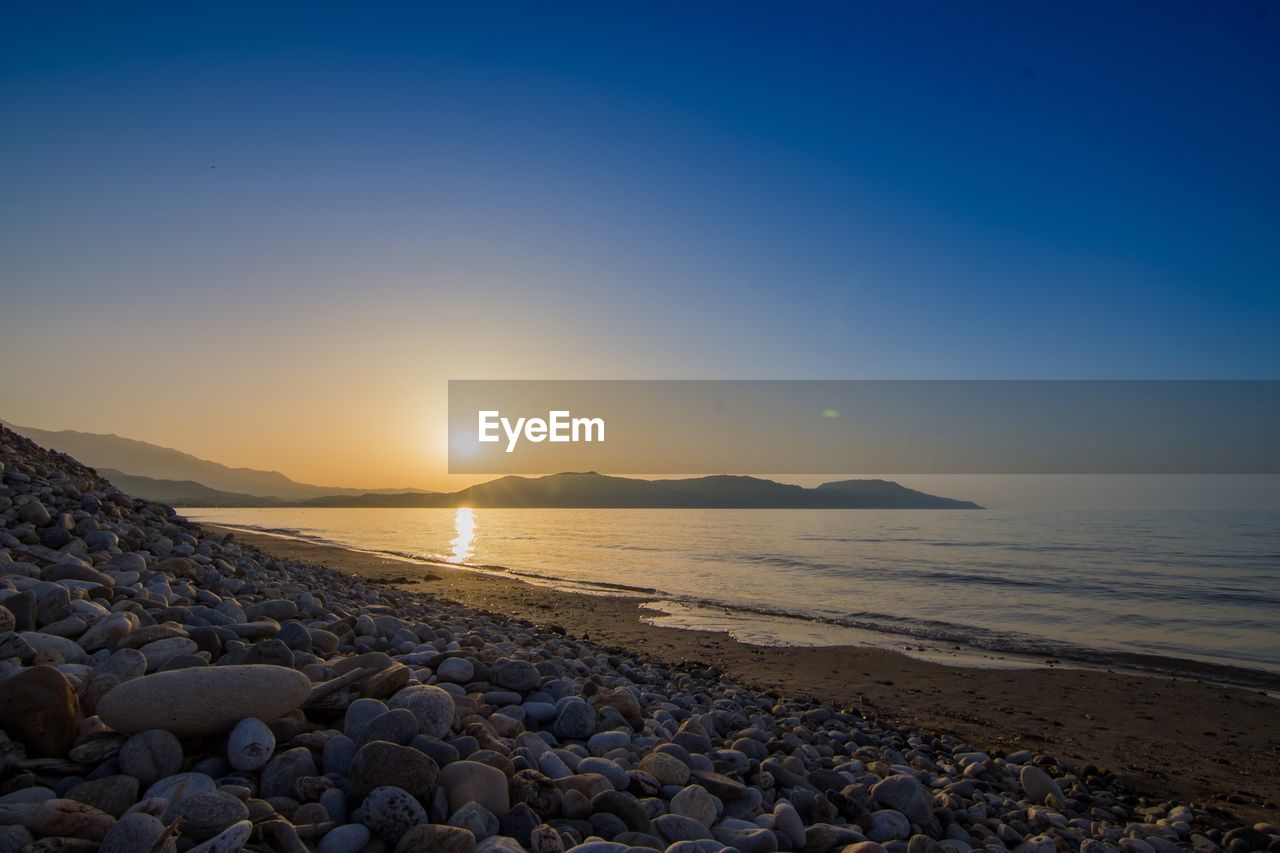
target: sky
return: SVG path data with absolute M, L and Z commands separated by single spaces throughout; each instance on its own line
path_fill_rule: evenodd
M 467 481 L 445 475 L 445 382 L 458 378 L 1280 378 L 1280 3 L 923 3 L 185 4 L 8 2 L 0 6 L 0 400 L 0 418 L 29 426 L 114 433 L 326 485 L 455 488 Z

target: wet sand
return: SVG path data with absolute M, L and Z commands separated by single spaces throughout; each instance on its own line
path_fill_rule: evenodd
M 719 667 L 742 682 L 790 697 L 807 697 L 944 734 L 954 734 L 985 750 L 1044 752 L 1079 767 L 1090 764 L 1117 774 L 1127 784 L 1158 799 L 1171 796 L 1232 812 L 1245 821 L 1277 821 L 1280 798 L 1280 699 L 1254 691 L 1191 680 L 1062 667 L 1006 669 L 948 666 L 879 648 L 855 646 L 809 647 L 761 647 L 738 642 L 726 634 L 655 626 L 641 620 L 657 614 L 640 608 L 641 599 L 581 594 L 441 565 L 425 565 L 309 542 L 234 530 L 237 539 L 272 554 L 435 595 L 497 613 L 562 627 L 566 632 L 672 663 Z

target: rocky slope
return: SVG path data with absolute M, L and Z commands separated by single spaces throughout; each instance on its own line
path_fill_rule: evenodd
M 1243 826 L 1186 805 L 1135 798 L 1097 768 L 1068 768 L 1047 754 L 988 755 L 945 734 L 905 730 L 860 714 L 752 691 L 713 671 L 675 670 L 541 626 L 271 558 L 184 521 L 167 506 L 131 499 L 79 464 L 3 429 L 0 441 L 0 850 L 122 851 L 539 851 L 847 851 L 1131 851 L 1280 849 L 1280 834 L 1273 825 Z
M 7 427 L 47 448 L 67 453 L 99 470 L 106 478 L 116 480 L 105 471 L 111 469 L 139 479 L 124 488 L 141 488 L 131 494 L 138 496 L 151 494 L 155 500 L 170 501 L 163 494 L 183 484 L 193 482 L 219 493 L 228 493 L 229 504 L 203 502 L 196 505 L 271 505 L 278 502 L 299 501 L 321 496 L 365 494 L 369 490 L 319 486 L 295 481 L 279 472 L 225 465 L 174 449 L 112 434 L 89 433 L 72 430 L 45 430 L 1 422 L 0 426 Z M 372 492 L 416 492 L 412 489 L 376 489 Z M 223 495 L 207 496 L 222 500 Z M 253 503 L 243 502 L 247 495 Z M 181 496 L 190 496 L 185 489 Z

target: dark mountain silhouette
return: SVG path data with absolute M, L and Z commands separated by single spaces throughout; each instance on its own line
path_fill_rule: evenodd
M 838 495 L 840 500 L 852 502 L 861 498 L 876 503 L 883 508 L 914 508 L 922 498 L 934 501 L 943 501 L 955 508 L 981 508 L 976 503 L 932 496 L 906 487 L 896 482 L 878 479 L 852 479 L 823 483 L 814 490 L 819 496 Z
M 403 493 L 415 491 L 410 489 L 374 490 L 319 486 L 295 482 L 279 472 L 227 466 L 172 449 L 111 434 L 84 433 L 72 430 L 50 431 L 5 423 L 9 428 L 47 448 L 66 453 L 88 466 L 160 481 L 188 481 L 215 490 L 250 496 L 296 502 L 319 496 L 376 494 L 380 492 Z M 135 491 L 117 483 L 120 488 L 136 496 L 173 503 L 151 491 L 155 485 Z M 172 485 L 163 485 L 162 489 L 172 489 Z M 188 505 L 212 505 L 203 502 Z
M 890 481 L 875 479 L 835 481 L 812 489 L 749 476 L 718 475 L 686 479 L 650 480 L 602 475 L 596 472 L 555 474 L 536 478 L 508 476 L 450 493 L 387 489 L 371 491 L 300 484 L 278 472 L 230 467 L 172 449 L 118 436 L 71 431 L 48 431 L 5 424 L 15 431 L 49 448 L 66 453 L 98 471 L 128 494 L 177 506 L 202 507 L 303 506 L 333 507 L 644 508 L 844 508 L 981 509 L 976 503 L 926 494 Z
M 305 501 L 306 506 L 357 507 L 588 508 L 843 508 L 982 509 L 975 503 L 930 495 L 901 486 L 896 482 L 874 479 L 837 481 L 811 489 L 754 477 L 721 475 L 677 480 L 645 480 L 588 473 L 559 473 L 537 478 L 509 476 L 451 493 L 415 494 L 368 494 L 360 496 L 330 496 Z
M 257 507 L 283 505 L 278 501 L 271 498 L 214 489 L 192 480 L 169 480 L 129 475 L 112 469 L 100 468 L 96 471 L 122 491 L 130 495 L 175 506 L 194 507 Z

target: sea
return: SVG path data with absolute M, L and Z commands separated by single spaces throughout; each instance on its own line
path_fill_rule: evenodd
M 764 645 L 878 645 L 937 660 L 993 666 L 1072 665 L 1171 672 L 1275 690 L 1280 683 L 1280 513 L 1273 510 L 1169 511 L 554 509 L 191 508 L 179 511 L 190 519 L 393 556 L 416 564 L 448 563 L 466 570 L 497 573 L 579 592 L 637 597 L 654 624 L 725 631 L 742 641 Z

